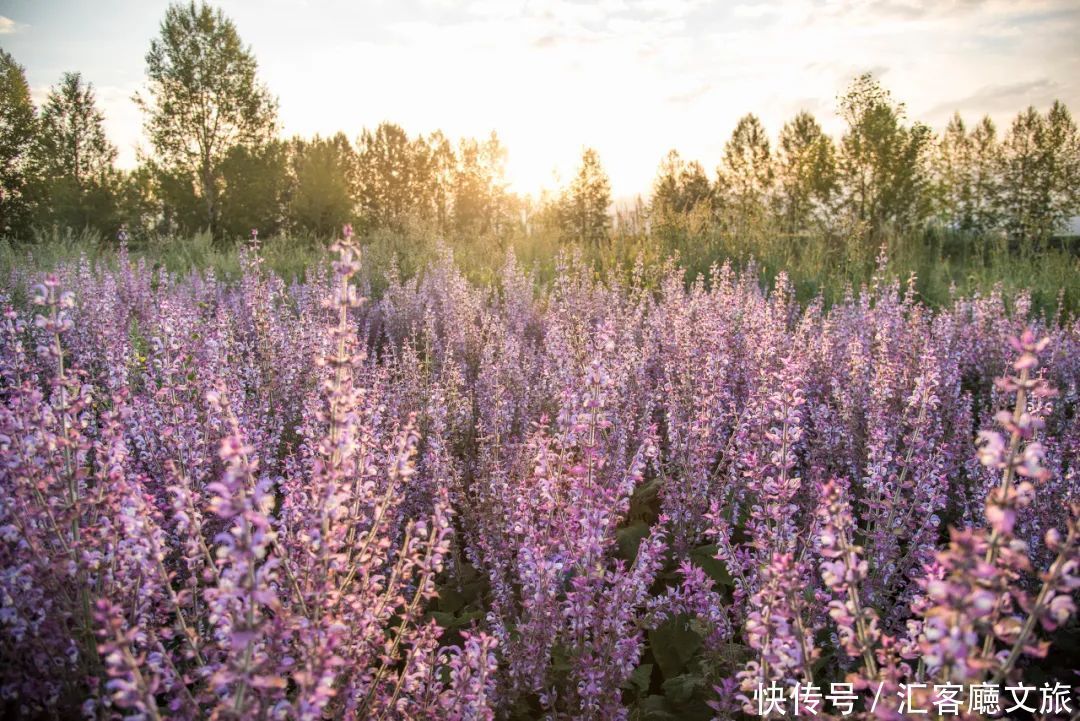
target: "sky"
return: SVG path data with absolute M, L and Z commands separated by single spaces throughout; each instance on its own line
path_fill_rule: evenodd
M 617 199 L 648 192 L 662 157 L 672 148 L 714 170 L 738 117 L 756 112 L 773 137 L 798 110 L 810 110 L 834 136 L 843 129 L 835 113 L 836 98 L 855 75 L 870 71 L 907 107 L 909 116 L 940 130 L 955 110 L 972 121 L 988 113 L 1003 129 L 1021 107 L 1044 108 L 1059 98 L 1080 115 L 1080 0 L 769 0 L 765 2 L 709 2 L 702 0 L 466 0 L 218 0 L 256 56 L 261 78 L 278 99 L 282 135 L 345 132 L 351 138 L 387 119 L 415 134 L 441 129 L 448 137 L 484 137 L 494 129 L 509 151 L 507 174 L 513 191 L 532 194 L 558 187 L 571 176 L 585 146 L 598 150 Z M 0 0 L 0 45 L 25 67 L 35 101 L 40 102 L 64 71 L 79 71 L 94 85 L 122 166 L 131 168 L 143 139 L 142 116 L 130 98 L 145 84 L 145 56 L 168 3 L 153 0 Z

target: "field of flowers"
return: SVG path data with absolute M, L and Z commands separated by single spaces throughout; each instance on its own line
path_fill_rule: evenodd
M 1080 578 L 1080 320 L 1034 317 L 1024 298 L 974 297 L 931 310 L 900 283 L 883 278 L 832 306 L 798 304 L 786 282 L 765 293 L 753 276 L 722 268 L 688 288 L 675 266 L 650 279 L 602 280 L 572 258 L 543 292 L 510 258 L 494 290 L 469 285 L 448 258 L 370 302 L 356 279 L 362 256 L 346 235 L 333 268 L 291 285 L 263 269 L 257 252 L 246 253 L 241 280 L 226 284 L 206 271 L 178 277 L 120 257 L 116 268 L 70 264 L 45 277 L 14 277 L 0 300 L 0 709 L 5 717 L 184 719 L 696 719 L 796 715 L 794 704 L 849 683 L 852 717 L 928 718 L 947 684 L 965 688 L 960 716 L 992 716 L 966 696 L 971 685 L 1029 685 L 1038 707 L 1051 687 L 1075 709 L 1080 632 L 1073 617 Z M 797 711 L 803 718 L 849 715 L 828 701 Z

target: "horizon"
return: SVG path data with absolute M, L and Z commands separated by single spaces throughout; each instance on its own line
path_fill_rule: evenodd
M 882 2 L 787 0 L 710 8 L 698 0 L 606 0 L 591 4 L 552 0 L 514 4 L 480 0 L 460 5 L 440 0 L 365 3 L 361 8 L 334 2 L 224 0 L 218 3 L 256 55 L 260 78 L 278 100 L 279 136 L 344 133 L 351 141 L 383 120 L 397 123 L 412 136 L 440 129 L 452 140 L 496 132 L 508 151 L 507 180 L 512 191 L 536 197 L 543 190 L 557 190 L 573 174 L 585 146 L 597 149 L 618 203 L 648 193 L 662 157 L 671 149 L 702 164 L 711 178 L 736 120 L 751 111 L 760 117 L 773 142 L 783 123 L 800 110 L 810 110 L 832 136 L 840 132 L 834 101 L 855 75 L 871 71 L 907 108 L 909 117 L 940 131 L 955 110 L 969 122 L 989 114 L 1002 132 L 1016 113 L 1031 104 L 1043 111 L 1056 98 L 1074 108 L 1080 106 L 1080 51 L 1072 40 L 1080 24 L 1080 6 L 1061 0 L 1041 0 L 1018 7 L 1002 2 Z M 145 86 L 145 55 L 169 3 L 125 0 L 87 5 L 65 1 L 0 0 L 0 43 L 24 68 L 37 106 L 65 71 L 78 71 L 93 84 L 122 168 L 134 167 L 137 147 L 146 145 L 133 94 Z M 338 28 L 331 38 L 317 29 Z

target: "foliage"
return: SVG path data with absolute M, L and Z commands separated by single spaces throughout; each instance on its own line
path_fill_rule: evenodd
M 840 113 L 849 127 L 840 140 L 839 165 L 844 181 L 843 202 L 855 220 L 866 225 L 874 238 L 888 225 L 908 227 L 917 225 L 929 211 L 924 190 L 927 179 L 926 161 L 931 133 L 927 127 L 919 123 L 906 126 L 904 105 L 894 103 L 889 94 L 871 75 L 865 74 L 856 79 L 840 101 Z
M 107 138 L 104 127 L 104 116 L 98 108 L 92 85 L 84 82 L 79 73 L 65 73 L 57 87 L 52 88 L 41 110 L 34 154 L 41 188 L 38 224 L 80 229 L 91 228 L 102 233 L 112 232 L 119 224 L 116 203 L 119 175 L 114 166 L 117 150 Z
M 432 220 L 436 209 L 436 172 L 443 159 L 436 154 L 445 151 L 444 146 L 429 147 L 422 138 L 410 139 L 399 126 L 383 122 L 372 132 L 364 129 L 358 144 L 357 159 L 359 212 L 367 226 L 401 231 L 408 225 L 410 220 Z
M 314 137 L 309 142 L 295 137 L 291 144 L 291 180 L 293 185 L 288 194 L 288 215 L 291 224 L 296 230 L 326 237 L 337 227 L 351 220 L 355 211 L 353 199 L 356 185 L 354 151 L 344 134 L 338 133 L 329 138 Z
M 806 112 L 800 112 L 782 128 L 779 137 L 777 159 L 777 196 L 778 212 L 782 220 L 781 228 L 786 232 L 798 233 L 823 222 L 828 218 L 837 188 L 838 181 L 833 141 L 825 134 L 813 116 Z
M 1080 201 L 1077 181 L 1080 176 L 1080 136 L 1068 110 L 1059 101 L 1051 107 L 1045 118 L 1031 107 L 1017 115 L 1003 142 L 1005 152 L 1002 174 L 1002 203 L 1005 210 L 1005 226 L 1010 235 L 1024 243 L 1039 242 L 1046 239 L 1075 213 Z
M 226 238 L 235 239 L 248 237 L 253 227 L 265 236 L 280 234 L 286 225 L 282 210 L 289 189 L 288 148 L 284 142 L 273 140 L 257 147 L 233 146 L 220 164 L 223 187 L 221 198 L 221 231 Z
M 36 118 L 24 70 L 9 53 L 0 48 L 0 234 L 11 236 L 26 233 L 32 205 L 32 197 L 28 192 L 28 183 L 31 177 L 30 157 L 33 140 L 36 132 Z
M 559 225 L 568 239 L 595 246 L 606 241 L 610 233 L 611 220 L 609 210 L 611 203 L 610 181 L 602 168 L 598 154 L 594 149 L 586 148 L 583 153 L 577 173 L 559 201 Z
M 668 237 L 680 233 L 697 235 L 704 231 L 712 221 L 716 206 L 715 191 L 700 163 L 684 161 L 676 150 L 671 150 L 661 163 L 652 191 L 649 213 L 654 229 L 661 237 Z
M 507 151 L 493 131 L 487 140 L 481 141 L 474 139 L 462 139 L 459 144 L 456 163 L 451 178 L 453 227 L 460 234 L 498 234 L 506 228 L 508 222 L 509 200 L 505 191 L 505 165 L 507 161 Z
M 774 176 L 770 143 L 760 120 L 754 114 L 747 114 L 738 121 L 725 147 L 723 160 L 717 178 L 717 196 L 726 220 L 732 224 L 734 234 L 741 234 L 764 219 L 767 200 L 773 188 Z
M 221 164 L 233 146 L 258 146 L 271 138 L 276 126 L 276 103 L 257 79 L 257 64 L 251 50 L 243 46 L 234 24 L 223 13 L 202 2 L 197 6 L 193 0 L 187 4 L 170 5 L 161 24 L 159 37 L 153 40 L 146 58 L 148 87 L 145 95 L 137 95 L 135 101 L 146 113 L 145 129 L 156 155 L 156 163 L 166 172 L 192 184 L 203 208 L 203 224 L 213 232 L 217 231 L 220 218 Z

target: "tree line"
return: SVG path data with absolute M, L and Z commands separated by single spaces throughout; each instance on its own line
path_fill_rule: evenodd
M 303 233 L 326 237 L 346 221 L 365 231 L 431 230 L 447 237 L 545 231 L 596 245 L 610 241 L 616 227 L 665 236 L 717 232 L 748 236 L 846 232 L 870 237 L 934 225 L 974 236 L 1002 235 L 1036 245 L 1063 231 L 1080 209 L 1080 134 L 1067 108 L 1058 101 L 1044 114 L 1026 108 L 1002 134 L 987 116 L 970 127 L 956 114 L 940 136 L 922 123 L 909 121 L 905 110 L 872 75 L 861 75 L 838 100 L 838 111 L 847 126 L 838 141 L 828 136 L 813 115 L 802 111 L 784 125 L 774 143 L 755 114 L 739 119 L 714 174 L 673 150 L 662 160 L 649 199 L 626 213 L 613 213 L 610 183 L 595 150 L 585 148 L 579 168 L 564 189 L 536 200 L 509 192 L 505 176 L 506 150 L 496 135 L 453 142 L 441 133 L 411 135 L 394 123 L 383 123 L 351 140 L 346 134 L 280 139 L 276 100 L 258 77 L 257 61 L 229 18 L 206 3 L 171 4 L 146 56 L 147 83 L 134 99 L 144 113 L 148 148 L 132 171 L 116 169 L 117 150 L 108 139 L 92 85 L 78 73 L 65 73 L 40 108 L 34 108 L 23 69 L 10 54 L 0 49 L 0 235 L 21 239 L 47 228 L 90 229 L 109 236 L 122 224 L 135 233 L 175 236 L 208 229 L 216 239 L 241 238 L 257 227 L 262 235 Z
M 1022 242 L 1040 243 L 1067 229 L 1069 220 L 1080 211 L 1080 135 L 1066 105 L 1056 101 L 1044 115 L 1032 107 L 1020 112 L 1002 135 L 988 116 L 969 127 L 957 112 L 939 137 L 921 122 L 908 122 L 905 109 L 869 74 L 858 77 L 838 102 L 846 128 L 838 143 L 825 133 L 812 115 L 802 111 L 782 127 L 774 146 L 756 115 L 741 117 L 725 147 L 721 164 L 712 182 L 699 162 L 685 161 L 673 149 L 663 161 L 653 191 L 649 210 L 654 227 L 663 232 L 697 232 L 707 225 L 739 233 L 762 225 L 776 232 L 799 235 L 822 230 L 855 229 L 874 237 L 889 230 L 904 231 L 932 225 L 977 237 L 998 233 Z

